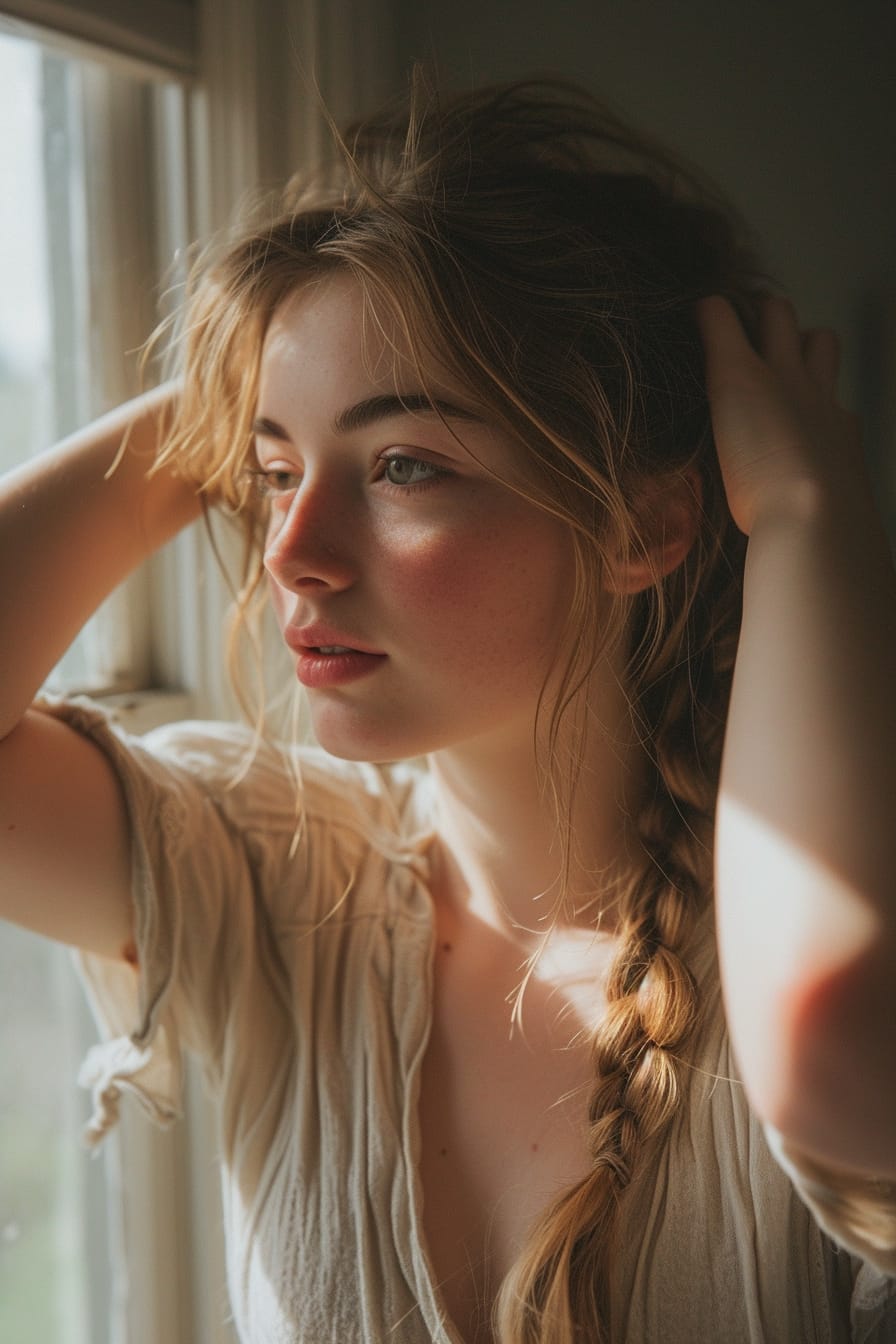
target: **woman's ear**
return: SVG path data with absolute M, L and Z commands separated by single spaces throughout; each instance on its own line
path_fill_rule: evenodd
M 608 591 L 621 595 L 633 595 L 646 589 L 678 567 L 689 553 L 697 534 L 702 506 L 702 490 L 698 472 L 692 468 L 673 477 L 656 477 L 641 487 L 635 507 L 637 536 L 641 543 L 625 555 L 610 558 L 605 568 L 604 585 Z

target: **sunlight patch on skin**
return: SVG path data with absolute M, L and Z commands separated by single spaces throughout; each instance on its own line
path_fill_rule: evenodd
M 719 801 L 716 847 L 716 886 L 720 925 L 744 938 L 744 962 L 750 959 L 750 944 L 763 952 L 759 964 L 766 974 L 788 973 L 796 964 L 811 973 L 826 973 L 861 955 L 880 931 L 866 898 L 848 881 L 808 850 L 792 841 L 770 821 L 723 792 Z M 732 952 L 740 943 L 729 944 Z
M 716 911 L 721 969 L 729 1027 L 747 1088 L 761 1109 L 787 1094 L 796 1041 L 808 1008 L 824 990 L 862 964 L 881 932 L 868 900 L 853 885 L 762 817 L 725 793 L 719 801 L 716 852 Z

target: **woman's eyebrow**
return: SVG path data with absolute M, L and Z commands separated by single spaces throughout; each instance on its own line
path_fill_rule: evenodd
M 284 428 L 276 422 L 266 417 L 260 416 L 254 419 L 251 426 L 251 433 L 263 437 L 270 438 L 287 442 L 291 442 L 290 437 Z
M 473 411 L 441 398 L 431 397 L 421 393 L 376 394 L 341 411 L 334 421 L 334 431 L 340 434 L 352 432 L 383 420 L 404 415 L 426 415 L 447 419 L 456 419 L 476 423 L 483 423 L 482 417 Z M 261 436 L 291 443 L 290 435 L 283 426 L 265 416 L 259 416 L 253 421 L 252 432 Z
M 346 433 L 368 426 L 381 420 L 407 414 L 434 416 L 447 419 L 459 419 L 471 422 L 482 422 L 482 417 L 470 410 L 443 399 L 419 393 L 376 394 L 348 408 L 337 416 L 334 427 L 338 433 Z

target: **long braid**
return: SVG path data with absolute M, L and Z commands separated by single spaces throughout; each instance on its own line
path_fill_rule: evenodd
M 654 648 L 640 675 L 641 694 L 632 700 L 639 732 L 650 747 L 650 776 L 634 826 L 643 857 L 618 896 L 619 946 L 606 980 L 606 1013 L 592 1036 L 592 1058 L 595 1079 L 588 1101 L 588 1144 L 593 1166 L 589 1175 L 555 1201 L 533 1228 L 521 1256 L 505 1280 L 495 1308 L 495 1335 L 508 1344 L 606 1344 L 613 1338 L 609 1292 L 622 1198 L 634 1175 L 669 1128 L 681 1099 L 680 1073 L 685 1064 L 687 1045 L 699 1020 L 699 991 L 684 956 L 689 939 L 712 894 L 712 826 L 724 723 L 740 615 L 739 569 L 726 563 L 722 546 L 704 569 L 699 599 Z M 701 648 L 686 657 L 681 644 L 689 638 Z M 738 549 L 736 536 L 725 539 L 727 557 Z

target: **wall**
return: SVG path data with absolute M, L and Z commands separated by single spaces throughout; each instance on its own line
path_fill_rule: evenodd
M 401 60 L 405 67 L 415 58 L 433 59 L 453 84 L 462 86 L 535 72 L 563 74 L 591 87 L 636 123 L 660 135 L 712 174 L 757 230 L 769 268 L 789 289 L 806 324 L 834 324 L 845 337 L 844 393 L 867 415 L 869 448 L 874 458 L 885 456 L 885 418 L 896 431 L 892 409 L 883 406 L 896 381 L 896 136 L 896 7 L 888 0 L 764 0 L 733 4 L 725 0 L 577 0 L 399 0 Z M 889 342 L 885 366 L 878 364 L 876 330 Z M 895 480 L 884 485 L 896 499 Z

